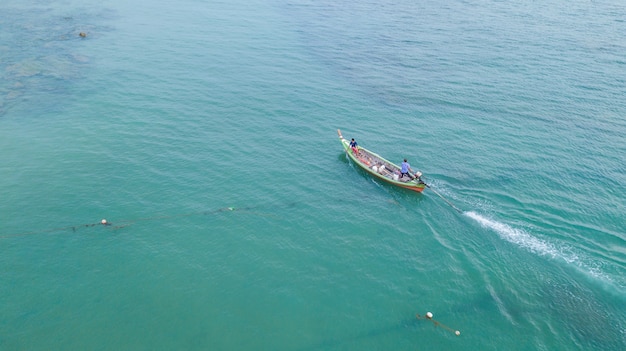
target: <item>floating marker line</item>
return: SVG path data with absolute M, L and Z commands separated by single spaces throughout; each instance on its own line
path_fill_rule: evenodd
M 459 335 L 461 334 L 459 330 L 455 330 L 433 319 L 433 315 L 431 312 L 427 312 L 426 315 L 422 316 L 420 314 L 416 314 L 416 318 L 419 319 L 423 319 L 432 321 L 436 327 L 439 326 L 453 333 L 457 336 L 461 336 Z
M 231 207 L 226 207 L 224 208 L 220 208 L 216 210 L 212 210 L 170 215 L 163 215 L 150 217 L 146 217 L 133 220 L 121 220 L 113 224 L 104 219 L 97 223 L 91 223 L 67 226 L 41 230 L 4 235 L 0 236 L 0 239 L 11 238 L 32 235 L 68 231 L 72 231 L 73 233 L 82 228 L 87 228 L 99 226 L 103 226 L 108 227 L 112 230 L 117 230 L 131 225 L 137 222 L 145 221 L 149 221 L 187 217 L 197 215 L 207 215 L 225 212 L 248 210 L 252 209 L 252 207 L 245 207 L 241 208 Z

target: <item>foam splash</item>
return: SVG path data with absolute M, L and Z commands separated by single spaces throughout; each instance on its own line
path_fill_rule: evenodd
M 521 229 L 512 227 L 508 225 L 485 217 L 473 211 L 463 212 L 467 216 L 475 220 L 482 226 L 492 230 L 498 234 L 503 239 L 517 245 L 541 256 L 546 256 L 563 261 L 574 266 L 580 271 L 587 275 L 613 285 L 615 283 L 612 278 L 599 268 L 597 262 L 587 262 L 587 260 L 570 247 L 566 245 L 561 245 L 557 246 L 544 240 L 538 238 Z
M 522 229 L 514 228 L 506 224 L 489 219 L 473 211 L 464 212 L 464 214 L 475 220 L 484 227 L 493 230 L 502 238 L 510 242 L 525 248 L 535 253 L 548 256 L 555 257 L 561 256 L 561 254 L 555 246 L 545 241 L 531 235 Z

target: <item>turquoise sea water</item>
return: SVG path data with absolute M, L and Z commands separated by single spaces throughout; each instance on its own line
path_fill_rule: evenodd
M 521 2 L 482 1 L 464 2 L 281 0 L 148 2 L 11 0 L 0 3 L 0 311 L 0 350 L 626 350 L 626 30 L 626 5 L 618 0 Z M 405 156 L 435 190 L 463 211 L 457 212 L 430 190 L 417 194 L 378 183 L 348 161 L 337 138 L 336 130 L 398 164 Z M 431 311 L 436 322 L 415 318 Z

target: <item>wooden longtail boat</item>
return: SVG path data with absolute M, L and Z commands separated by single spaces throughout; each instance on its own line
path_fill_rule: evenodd
M 401 171 L 401 167 L 358 145 L 356 152 L 350 147 L 350 141 L 343 137 L 339 128 L 337 131 L 341 142 L 344 148 L 346 153 L 351 160 L 367 172 L 379 179 L 391 184 L 414 191 L 422 192 L 427 185 L 421 179 L 421 172 L 416 172 L 413 176 L 414 178 L 404 176 L 400 179 Z

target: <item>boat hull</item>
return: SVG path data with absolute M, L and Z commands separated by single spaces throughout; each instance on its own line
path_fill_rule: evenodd
M 349 158 L 362 169 L 374 177 L 392 185 L 417 192 L 422 192 L 426 186 L 418 177 L 413 180 L 399 178 L 401 167 L 360 146 L 357 147 L 358 153 L 355 153 L 350 146 L 350 141 L 344 138 L 341 134 L 340 130 L 337 131 L 344 150 Z

